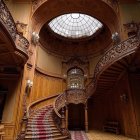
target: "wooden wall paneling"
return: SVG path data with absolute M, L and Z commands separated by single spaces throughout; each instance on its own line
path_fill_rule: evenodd
M 139 85 L 140 81 L 140 75 L 138 74 L 130 74 L 129 77 L 130 86 L 131 86 L 132 97 L 134 105 L 134 109 L 136 120 L 137 129 L 138 133 L 137 137 L 140 139 L 140 93 L 139 95 L 140 87 Z
M 21 111 L 22 109 L 20 105 L 20 99 L 19 99 L 21 95 L 21 89 L 22 73 L 21 75 L 15 78 L 14 79 L 5 77 L 4 79 L 0 79 L 0 84 L 4 85 L 9 88 L 8 89 L 7 97 L 4 108 L 2 122 L 1 122 L 4 126 L 4 130 L 5 134 L 3 138 L 5 140 L 14 140 L 17 134 L 20 123 L 19 118 L 21 117 L 20 113 L 20 109 Z
M 132 99 L 131 93 L 129 89 L 129 86 L 127 74 L 125 74 L 119 81 L 111 91 L 112 92 L 106 93 L 100 94 L 100 93 L 93 95 L 89 102 L 89 114 L 90 112 L 89 119 L 89 127 L 92 129 L 97 129 L 102 130 L 103 124 L 106 120 L 110 120 L 119 121 L 121 129 L 121 133 L 122 133 L 130 137 L 136 138 L 138 132 L 137 131 L 135 114 Z M 120 96 L 123 94 L 126 94 L 128 97 L 128 101 L 125 102 L 121 100 Z
M 125 77 L 121 80 L 120 85 L 122 85 L 122 88 L 118 88 L 120 89 L 119 92 L 120 90 L 120 95 L 125 94 L 128 96 L 128 100 L 125 102 L 121 102 L 122 115 L 123 119 L 124 129 L 126 137 L 127 136 L 136 138 L 137 136 L 136 118 L 135 116 L 134 107 L 131 94 L 130 87 L 128 79 L 128 78 L 127 74 L 126 77 Z
M 3 137 L 2 136 L 2 140 L 14 140 L 14 136 L 13 138 L 14 132 L 14 127 L 16 126 L 8 123 L 3 123 L 4 125 L 4 131 L 5 133 Z
M 21 103 L 22 103 L 20 99 L 20 97 L 22 94 L 21 95 L 22 81 L 22 77 L 23 79 L 22 73 L 21 75 L 18 81 L 17 80 L 16 93 L 16 97 L 14 111 L 14 125 L 15 123 L 14 132 L 14 138 L 15 140 L 18 134 L 18 130 L 20 126 L 21 118 L 19 117 L 23 116 L 21 114 L 19 115 L 17 114 L 22 113 L 23 109 L 23 107 Z
M 62 93 L 64 90 L 65 84 L 63 79 L 56 77 L 54 77 L 40 73 L 36 71 L 35 74 L 34 78 L 33 85 L 29 98 L 30 102 L 31 103 L 39 99 L 40 99 L 54 95 L 59 94 L 57 93 Z
M 19 82 L 18 80 L 18 84 L 17 99 L 17 107 L 16 105 L 15 109 L 17 112 L 15 115 L 16 119 L 15 117 L 15 126 L 14 139 L 12 140 L 15 140 L 17 138 L 17 134 L 18 135 L 21 128 L 21 122 L 23 115 L 23 108 L 24 110 L 23 105 L 23 97 L 25 93 L 26 81 L 27 80 L 26 77 L 26 72 L 27 74 L 26 68 L 21 75 Z

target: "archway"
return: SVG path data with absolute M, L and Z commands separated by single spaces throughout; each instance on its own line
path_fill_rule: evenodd
M 119 28 L 118 16 L 116 12 L 110 5 L 105 2 L 101 0 L 96 0 L 93 2 L 92 0 L 80 1 L 82 0 L 73 1 L 69 0 L 67 1 L 63 0 L 60 2 L 56 0 L 48 0 L 46 1 L 33 3 L 33 10 L 32 16 L 33 30 L 39 33 L 44 24 L 46 23 L 55 17 L 68 13 L 74 12 L 85 13 L 96 18 L 102 22 L 109 28 L 112 33 L 119 29 L 118 26 Z M 104 13 L 108 13 L 107 14 L 103 16 Z
M 68 107 L 69 112 L 68 119 L 68 129 L 71 130 L 85 130 L 85 121 L 84 108 L 84 104 L 76 104 L 78 105 L 74 104 L 69 104 Z

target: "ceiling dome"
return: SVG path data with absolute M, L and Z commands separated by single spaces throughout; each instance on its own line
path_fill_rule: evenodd
M 59 35 L 63 36 L 64 37 L 74 39 L 85 38 L 89 37 L 93 35 L 100 29 L 104 26 L 103 25 L 101 22 L 94 18 L 88 15 L 79 13 L 68 13 L 70 14 L 65 14 L 57 17 L 53 19 L 53 20 L 48 23 L 50 24 L 48 24 L 52 31 Z

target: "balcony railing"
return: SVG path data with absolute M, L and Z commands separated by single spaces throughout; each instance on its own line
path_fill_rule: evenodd
M 13 41 L 15 44 L 16 48 L 20 50 L 21 51 L 22 51 L 27 54 L 27 50 L 29 46 L 29 43 L 27 39 L 18 33 L 15 23 L 12 16 L 11 15 L 11 14 L 8 9 L 6 5 L 3 1 L 4 0 L 0 0 L 0 22 L 5 28 L 11 37 Z

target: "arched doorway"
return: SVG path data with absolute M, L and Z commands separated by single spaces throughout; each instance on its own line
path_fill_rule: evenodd
M 68 129 L 71 130 L 85 130 L 85 123 L 84 125 L 85 121 L 84 108 L 84 104 L 69 104 L 68 107 L 69 111 L 68 120 Z

